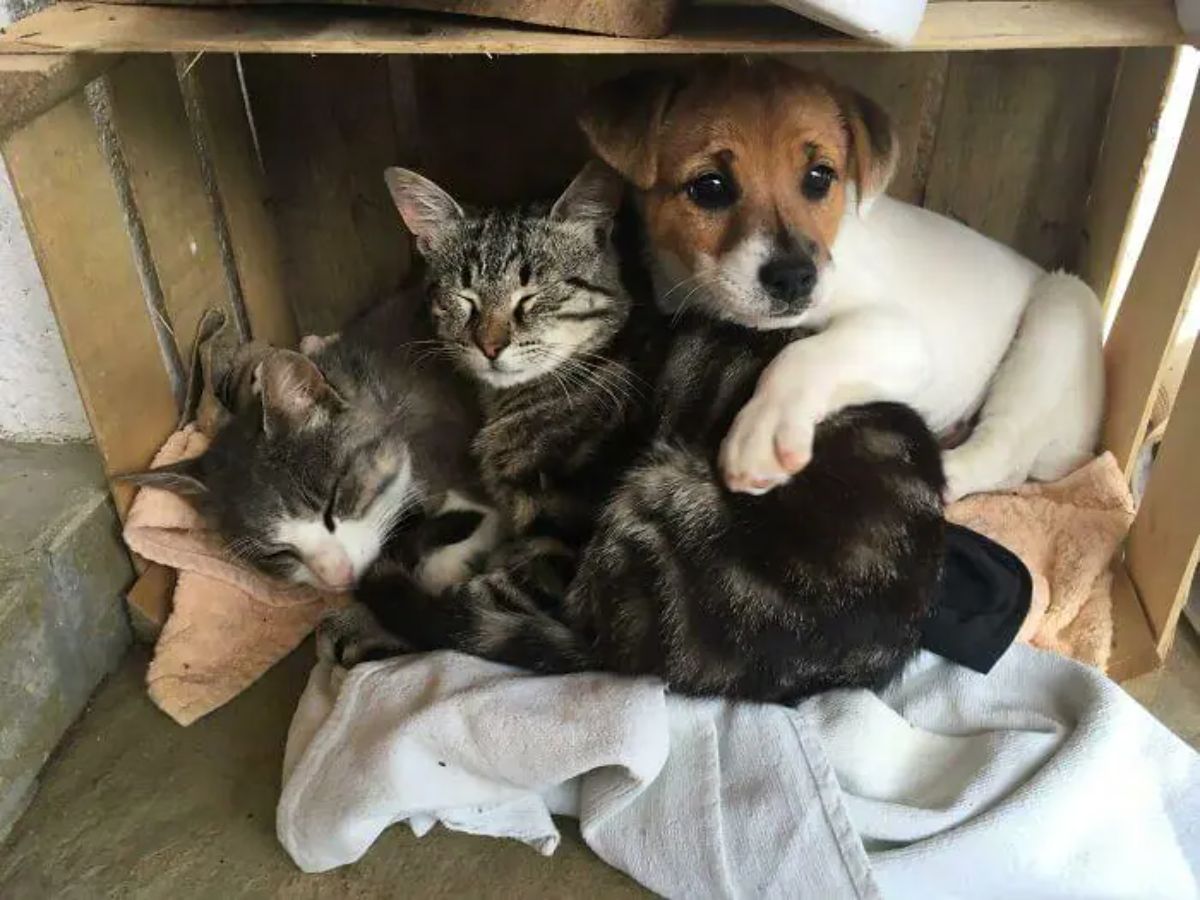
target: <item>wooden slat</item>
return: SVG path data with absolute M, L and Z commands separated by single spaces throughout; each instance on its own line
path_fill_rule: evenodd
M 1129 535 L 1125 562 L 1154 632 L 1159 655 L 1165 658 L 1170 649 L 1180 614 L 1186 602 L 1200 552 L 1200 352 L 1194 348 L 1169 424 L 1153 466 L 1148 487 Z
M 1087 198 L 1111 94 L 1117 58 L 1114 50 L 951 54 L 945 97 L 931 161 L 924 205 L 948 215 L 1008 245 L 1049 268 L 1074 267 L 1082 238 Z
M 6 138 L 3 153 L 102 459 L 109 475 L 145 467 L 175 424 L 176 410 L 171 387 L 147 311 L 119 199 L 99 143 L 85 96 L 77 93 Z M 132 496 L 129 486 L 113 484 L 114 497 L 122 514 Z
M 1187 302 L 1200 276 L 1200 94 L 1193 96 L 1175 160 L 1163 196 L 1105 347 L 1108 397 L 1102 444 L 1114 453 L 1128 478 L 1131 474 L 1145 433 L 1147 422 Z
M 681 16 L 673 33 L 658 39 L 614 37 L 539 30 L 391 10 L 161 7 L 65 2 L 24 19 L 0 40 L 0 52 L 183 52 L 206 51 L 260 53 L 580 53 L 772 53 L 874 49 L 874 45 L 830 32 L 782 9 L 694 9 Z M 944 0 L 931 4 L 911 50 L 948 50 L 1163 45 L 1183 42 L 1172 0 Z
M 1119 561 L 1113 565 L 1112 595 L 1114 632 L 1112 649 L 1106 672 L 1115 681 L 1125 681 L 1151 671 L 1161 665 L 1163 657 L 1159 655 L 1153 633 L 1140 600 L 1125 566 Z
M 1142 192 L 1143 181 L 1158 122 L 1166 100 L 1166 91 L 1183 51 L 1177 48 L 1134 48 L 1123 52 L 1086 216 L 1085 236 L 1080 256 L 1079 274 L 1093 287 L 1106 309 L 1112 301 L 1111 292 L 1117 263 L 1127 251 L 1132 213 Z
M 125 594 L 131 625 L 135 635 L 140 641 L 151 644 L 156 641 L 172 610 L 172 598 L 177 576 L 176 569 L 152 563 L 147 565 L 138 579 Z
M 592 33 L 644 37 L 661 36 L 667 32 L 678 0 L 559 0 L 547 3 L 543 0 L 401 0 L 400 4 L 406 9 L 427 11 L 510 21 Z M 292 0 L 158 0 L 165 5 L 195 6 L 202 5 L 272 5 Z M 379 6 L 378 0 L 326 0 L 324 2 L 354 6 Z M 134 3 L 142 0 L 109 0 L 118 3 Z
M 220 249 L 207 193 L 171 57 L 141 56 L 130 59 L 110 73 L 112 120 L 120 150 L 125 160 L 136 210 L 144 229 L 172 333 L 181 358 L 187 359 L 202 314 L 209 308 L 220 308 L 233 321 L 236 314 L 225 282 Z
M 252 337 L 280 346 L 294 346 L 298 340 L 295 319 L 286 291 L 282 248 L 267 202 L 265 178 L 255 148 L 233 57 L 208 55 L 186 63 L 182 86 L 192 105 L 195 128 L 199 133 L 211 166 L 214 190 L 219 204 L 219 216 L 224 220 L 233 266 Z
M 0 56 L 0 135 L 7 134 L 78 90 L 116 63 L 119 58 L 90 55 L 7 54 Z
M 383 181 L 383 169 L 399 162 L 387 61 L 377 57 L 261 57 L 243 58 L 253 112 L 263 156 L 271 205 L 283 242 L 285 287 L 302 334 L 331 332 L 341 327 L 347 319 L 399 285 L 409 263 L 405 232 Z

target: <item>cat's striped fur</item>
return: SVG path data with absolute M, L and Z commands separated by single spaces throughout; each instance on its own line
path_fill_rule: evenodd
M 752 393 L 760 371 L 797 333 L 756 331 L 696 318 L 674 322 L 666 364 L 656 379 L 651 412 L 654 431 L 600 503 L 593 484 L 574 484 L 581 509 L 590 508 L 594 531 L 582 545 L 526 535 L 495 569 L 434 597 L 421 592 L 401 570 L 379 570 L 365 581 L 356 595 L 385 627 L 413 649 L 450 647 L 545 673 L 596 669 L 661 676 L 675 691 L 786 701 L 834 686 L 876 686 L 892 676 L 914 652 L 940 568 L 943 526 L 940 495 L 943 484 L 937 445 L 916 413 L 901 405 L 877 404 L 849 409 L 830 418 L 817 431 L 813 460 L 791 483 L 759 497 L 723 490 L 715 471 L 716 450 L 733 417 Z M 526 437 L 476 445 L 485 470 L 498 446 L 513 455 L 532 434 L 554 435 L 560 426 L 561 405 L 543 401 L 508 422 Z M 553 453 L 535 457 L 522 476 L 534 497 L 541 466 L 566 458 Z M 636 442 L 640 430 L 619 418 L 604 439 L 610 445 L 619 432 Z M 597 351 L 628 364 L 619 336 Z M 351 657 L 362 654 L 352 634 L 341 634 L 339 646 Z M 550 479 L 557 493 L 570 493 L 572 481 Z M 554 383 L 549 373 L 531 384 Z

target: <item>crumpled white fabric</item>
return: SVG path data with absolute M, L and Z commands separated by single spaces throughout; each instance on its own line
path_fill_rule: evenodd
M 985 677 L 925 653 L 880 697 L 865 691 L 833 691 L 794 708 L 667 696 L 657 681 L 593 674 L 544 678 L 449 652 L 364 664 L 347 674 L 317 665 L 290 730 L 277 824 L 279 839 L 303 871 L 322 871 L 356 861 L 387 826 L 405 820 L 420 835 L 438 821 L 456 830 L 521 840 L 549 855 L 559 843 L 551 812 L 579 816 L 583 838 L 601 858 L 668 897 L 977 898 L 1047 897 L 1200 898 L 1200 758 L 1109 680 L 1070 661 L 1018 644 Z

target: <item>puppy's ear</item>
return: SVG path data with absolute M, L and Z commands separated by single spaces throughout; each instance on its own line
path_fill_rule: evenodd
M 207 493 L 207 487 L 203 480 L 203 468 L 200 457 L 196 457 L 142 472 L 132 473 L 117 476 L 118 480 L 142 486 L 166 490 L 185 497 L 193 497 Z
M 839 100 L 850 139 L 855 181 L 857 185 L 859 203 L 869 202 L 884 192 L 894 176 L 900 154 L 899 142 L 889 116 L 879 105 L 869 98 L 855 91 L 843 89 Z
M 678 75 L 667 72 L 643 72 L 630 74 L 604 84 L 593 90 L 586 100 L 578 122 L 596 155 L 641 190 L 648 190 L 657 180 L 659 133 L 671 103 L 679 87 Z
M 302 354 L 288 350 L 276 350 L 260 363 L 257 370 L 257 383 L 261 392 L 264 429 L 269 437 L 285 431 L 323 422 L 327 417 L 343 408 L 346 404 L 313 362 Z
M 555 203 L 550 213 L 550 218 L 556 221 L 576 223 L 594 229 L 604 237 L 610 233 L 614 218 L 620 206 L 625 186 L 621 176 L 606 164 L 597 159 L 588 162 Z
M 418 251 L 424 254 L 439 237 L 460 224 L 465 217 L 463 210 L 451 196 L 432 181 L 413 171 L 396 167 L 385 169 L 384 178 L 394 202 L 406 226 L 415 238 Z

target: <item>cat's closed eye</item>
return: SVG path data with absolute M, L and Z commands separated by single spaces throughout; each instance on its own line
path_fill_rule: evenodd
M 290 562 L 300 562 L 301 558 L 299 553 L 294 547 L 283 545 L 277 545 L 265 549 L 260 558 L 265 561 L 277 563 Z

